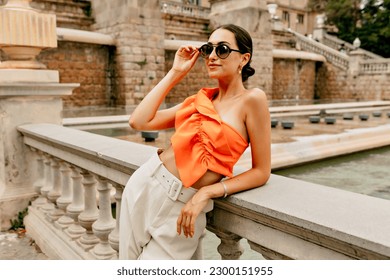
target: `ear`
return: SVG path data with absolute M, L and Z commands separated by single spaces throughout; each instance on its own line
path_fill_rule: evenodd
M 244 54 L 243 54 L 241 58 L 242 58 L 242 62 L 241 64 L 243 68 L 249 61 L 250 61 L 251 57 L 250 53 L 246 53 Z

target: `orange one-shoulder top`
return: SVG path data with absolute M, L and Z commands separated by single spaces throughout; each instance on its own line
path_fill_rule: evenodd
M 175 121 L 175 132 L 171 139 L 171 142 L 174 150 L 176 163 L 180 178 L 185 187 L 190 187 L 198 180 L 209 170 L 228 177 L 232 177 L 233 167 L 248 146 L 248 142 L 234 128 L 223 122 L 216 111 L 212 102 L 213 97 L 218 92 L 218 88 L 203 88 L 198 93 L 187 98 L 183 103 L 181 107 L 176 114 Z

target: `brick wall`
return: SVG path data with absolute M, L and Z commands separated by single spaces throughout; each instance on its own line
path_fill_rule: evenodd
M 112 68 L 110 56 L 114 51 L 107 46 L 70 42 L 59 41 L 57 49 L 44 51 L 38 56 L 38 60 L 45 64 L 48 69 L 59 70 L 60 83 L 80 83 L 80 87 L 75 89 L 72 95 L 63 98 L 65 108 L 85 106 L 106 106 L 115 103 L 115 90 L 111 82 L 112 72 Z
M 90 30 L 91 25 L 94 21 L 91 15 L 91 1 L 87 0 L 63 0 L 59 1 L 47 0 L 32 0 L 30 5 L 34 8 L 41 11 L 48 11 L 56 14 L 57 22 L 57 26 L 61 27 L 86 30 Z

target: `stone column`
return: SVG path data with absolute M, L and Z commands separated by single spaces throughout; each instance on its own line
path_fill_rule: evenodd
M 160 1 L 156 0 L 132 1 L 120 1 L 121 5 L 113 5 L 111 0 L 95 0 L 91 2 L 96 21 L 93 29 L 101 33 L 115 34 L 116 40 L 116 70 L 117 76 L 116 80 L 117 96 L 117 104 L 122 104 L 131 105 L 138 104 L 143 98 L 157 83 L 164 75 L 165 54 L 164 45 L 165 26 L 160 11 Z
M 325 25 L 325 14 L 320 14 L 316 16 L 316 25 L 313 31 L 313 39 L 318 41 L 322 43 L 325 35 L 326 34 Z
M 247 84 L 248 88 L 257 87 L 265 91 L 268 97 L 272 97 L 272 75 L 273 63 L 272 46 L 273 48 L 272 40 L 270 16 L 267 7 L 267 0 L 209 0 L 211 5 L 210 24 L 212 29 L 223 24 L 233 23 L 246 29 L 252 37 L 253 43 L 253 55 L 251 65 L 256 71 L 255 75 L 249 78 Z
M 364 53 L 362 50 L 358 49 L 356 50 L 354 50 L 349 53 L 349 70 L 348 68 L 349 73 L 352 77 L 356 77 L 359 73 L 360 64 L 364 59 Z
M 62 96 L 71 94 L 73 89 L 79 84 L 60 84 L 58 71 L 46 70 L 44 65 L 35 59 L 41 50 L 57 47 L 55 14 L 43 14 L 29 7 L 30 0 L 9 0 L 6 5 L 0 7 L 0 49 L 5 55 L 6 60 L 0 62 L 0 217 L 1 221 L 0 230 L 7 230 L 10 225 L 10 219 L 14 219 L 18 213 L 27 207 L 31 199 L 37 195 L 36 191 L 33 186 L 32 169 L 34 165 L 29 163 L 34 162 L 33 152 L 24 145 L 22 137 L 17 131 L 16 126 L 27 123 L 39 123 L 44 122 L 61 124 Z

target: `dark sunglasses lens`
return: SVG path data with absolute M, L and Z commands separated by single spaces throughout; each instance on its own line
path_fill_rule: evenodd
M 207 57 L 212 53 L 213 49 L 213 47 L 209 45 L 204 45 L 202 46 L 201 46 L 200 50 L 202 57 Z
M 225 58 L 229 56 L 230 52 L 230 48 L 228 46 L 224 45 L 220 45 L 216 47 L 216 51 L 217 55 L 221 58 Z

